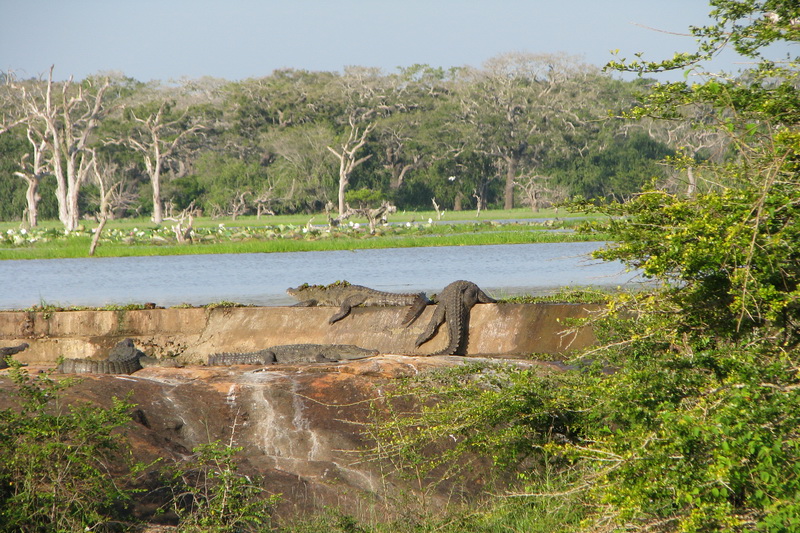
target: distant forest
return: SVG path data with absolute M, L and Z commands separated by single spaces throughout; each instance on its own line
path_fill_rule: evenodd
M 341 213 L 350 205 L 363 208 L 386 201 L 404 210 L 502 208 L 526 205 L 536 209 L 573 197 L 624 201 L 651 183 L 676 189 L 693 188 L 693 161 L 726 157 L 726 142 L 691 127 L 705 118 L 701 107 L 690 108 L 672 120 L 629 120 L 623 117 L 650 89 L 653 80 L 620 81 L 574 57 L 562 55 L 505 54 L 489 60 L 480 68 L 467 67 L 447 70 L 418 64 L 388 74 L 373 68 L 349 67 L 338 73 L 283 69 L 266 77 L 233 82 L 211 78 L 167 83 L 143 83 L 118 74 L 57 83 L 52 70 L 38 79 L 17 79 L 7 73 L 0 88 L 0 221 L 25 220 L 34 225 L 41 219 L 60 219 L 69 230 L 85 217 L 151 217 L 155 222 L 187 210 L 207 216 L 309 212 Z M 671 170 L 661 163 L 667 158 L 682 159 L 682 171 Z

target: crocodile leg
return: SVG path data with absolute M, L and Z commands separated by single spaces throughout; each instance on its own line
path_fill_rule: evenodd
M 338 310 L 329 320 L 329 324 L 332 324 L 344 318 L 349 315 L 353 307 L 363 304 L 366 300 L 366 295 L 357 295 L 355 296 L 351 296 L 345 299 Z
M 413 323 L 424 311 L 429 302 L 426 298 L 420 295 L 413 305 L 409 309 L 403 319 L 401 325 L 407 327 Z
M 308 300 L 304 300 L 292 305 L 294 307 L 312 307 L 317 306 L 318 302 L 318 301 L 314 299 L 310 299 Z

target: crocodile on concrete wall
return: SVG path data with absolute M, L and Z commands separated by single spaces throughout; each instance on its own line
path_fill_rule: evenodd
M 423 292 L 417 293 L 394 293 L 375 290 L 370 288 L 342 281 L 327 285 L 311 285 L 305 284 L 295 288 L 287 288 L 287 294 L 301 301 L 295 306 L 339 306 L 339 310 L 329 319 L 329 323 L 333 324 L 349 315 L 353 307 L 360 306 L 412 306 L 404 318 L 402 324 L 409 325 L 422 313 L 427 305 L 432 303 Z
M 58 372 L 65 373 L 90 373 L 113 374 L 130 374 L 149 366 L 176 366 L 173 361 L 164 361 L 146 355 L 136 348 L 132 339 L 128 338 L 121 341 L 111 349 L 106 360 L 80 359 L 65 359 L 57 367 Z
M 247 365 L 264 365 L 278 363 L 328 362 L 334 362 L 342 360 L 355 360 L 378 355 L 379 351 L 366 349 L 353 345 L 329 344 L 291 344 L 275 346 L 254 352 L 236 353 L 220 353 L 209 355 L 208 366 Z
M 22 343 L 16 346 L 0 348 L 0 369 L 8 368 L 9 366 L 6 360 L 7 357 L 12 356 L 24 350 L 29 347 L 29 343 Z
M 475 284 L 468 281 L 460 280 L 447 285 L 437 297 L 438 303 L 430 322 L 414 343 L 417 348 L 434 337 L 442 323 L 447 322 L 449 337 L 448 345 L 443 349 L 431 355 L 442 355 L 465 354 L 468 339 L 469 319 L 471 308 L 477 303 L 496 303 L 496 301 L 487 295 Z

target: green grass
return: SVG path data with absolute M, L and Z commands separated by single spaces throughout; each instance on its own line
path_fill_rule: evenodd
M 178 245 L 170 221 L 159 227 L 142 219 L 110 221 L 104 230 L 95 257 L 123 257 L 127 256 L 289 252 L 412 247 L 542 243 L 604 240 L 603 234 L 583 235 L 568 230 L 582 221 L 547 218 L 554 211 L 540 212 L 544 221 L 524 221 L 523 215 L 531 216 L 530 210 L 484 211 L 478 220 L 463 217 L 459 220 L 452 214 L 452 223 L 429 224 L 427 215 L 436 215 L 432 212 L 400 213 L 390 221 L 402 223 L 378 228 L 376 235 L 368 234 L 365 223 L 354 220 L 330 231 L 325 225 L 327 221 L 324 215 L 295 215 L 279 217 L 240 217 L 236 221 L 206 218 L 195 220 L 193 242 Z M 0 224 L 0 259 L 42 259 L 87 257 L 96 223 L 88 222 L 67 236 L 56 221 L 47 221 L 33 230 L 24 230 L 6 223 Z M 510 223 L 496 221 L 509 219 L 522 221 Z
M 290 240 L 226 242 L 207 244 L 161 245 L 150 245 L 104 244 L 96 249 L 95 257 L 113 257 L 245 253 L 293 252 L 415 247 L 545 243 L 560 242 L 580 242 L 603 240 L 603 235 L 588 236 L 569 233 L 550 233 L 538 231 L 512 232 L 421 236 L 391 237 L 340 238 L 325 240 Z M 0 259 L 46 259 L 87 257 L 91 239 L 87 237 L 75 237 L 63 245 L 57 244 L 35 247 L 0 248 Z

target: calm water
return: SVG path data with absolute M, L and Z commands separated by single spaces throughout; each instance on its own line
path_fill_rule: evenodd
M 495 297 L 524 293 L 542 294 L 560 287 L 574 285 L 615 286 L 641 282 L 635 274 L 626 272 L 621 264 L 592 261 L 587 255 L 603 243 L 571 243 L 417 248 L 316 252 L 79 259 L 0 261 L 0 309 L 21 309 L 44 303 L 63 306 L 92 306 L 151 302 L 167 307 L 183 303 L 202 305 L 223 300 L 256 305 L 283 305 L 295 303 L 284 291 L 301 283 L 322 284 L 343 280 L 381 290 L 436 293 L 449 283 L 458 279 L 471 280 Z

